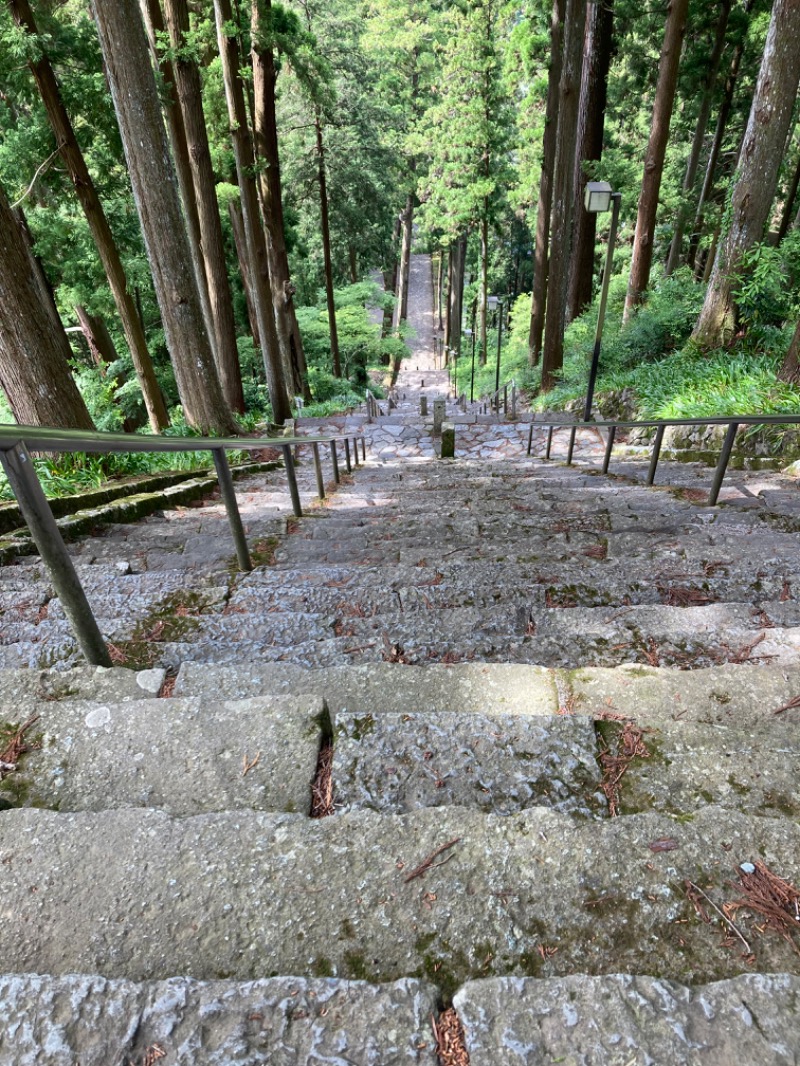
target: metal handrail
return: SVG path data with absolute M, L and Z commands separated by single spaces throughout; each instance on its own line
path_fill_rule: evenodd
M 504 414 L 508 414 L 508 390 L 511 386 L 512 394 L 512 418 L 516 418 L 517 385 L 515 378 L 510 378 L 505 382 L 494 392 L 488 395 L 484 394 L 481 398 L 480 403 L 485 411 L 494 405 L 497 412 L 499 413 L 500 402 L 499 397 L 503 394 Z
M 544 458 L 550 460 L 554 432 L 559 429 L 570 429 L 570 435 L 566 465 L 572 464 L 577 429 L 609 429 L 601 472 L 607 475 L 617 430 L 631 428 L 656 428 L 646 484 L 653 485 L 666 428 L 676 426 L 687 427 L 717 425 L 727 426 L 708 501 L 709 506 L 716 506 L 739 426 L 751 425 L 800 425 L 800 415 L 765 415 L 749 414 L 732 416 L 710 416 L 698 418 L 681 418 L 661 420 L 605 420 L 586 422 L 547 419 L 531 421 L 528 435 L 527 454 L 532 455 L 533 432 L 535 428 L 548 429 Z
M 319 445 L 329 444 L 334 481 L 340 483 L 337 444 L 343 443 L 347 473 L 367 457 L 364 434 L 340 434 L 321 436 L 200 438 L 196 437 L 157 437 L 148 435 L 95 432 L 21 425 L 0 425 L 0 463 L 6 475 L 32 539 L 49 572 L 55 590 L 87 661 L 96 666 L 112 666 L 111 658 L 34 467 L 29 449 L 38 452 L 86 452 L 105 453 L 128 452 L 211 452 L 222 497 L 230 525 L 239 568 L 249 572 L 253 567 L 237 502 L 227 451 L 257 451 L 267 448 L 281 448 L 294 515 L 301 518 L 302 511 L 292 450 L 310 444 L 313 453 L 318 497 L 324 500 L 325 491 Z M 359 457 L 359 439 L 361 443 L 361 461 Z

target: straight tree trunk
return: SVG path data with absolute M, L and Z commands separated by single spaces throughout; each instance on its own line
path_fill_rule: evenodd
M 226 402 L 233 412 L 244 413 L 244 399 L 236 338 L 234 311 L 225 258 L 223 236 L 208 137 L 203 110 L 200 74 L 196 61 L 191 56 L 186 40 L 190 30 L 188 0 L 165 0 L 166 19 L 172 48 L 175 53 L 174 72 L 180 107 L 185 129 L 200 227 L 201 245 L 215 338 L 214 351 L 216 365 Z
M 90 430 L 94 429 L 91 417 L 70 372 L 69 363 L 72 353 L 63 327 L 43 305 L 37 270 L 17 220 L 0 185 L 0 384 L 18 424 L 40 425 Z
M 262 20 L 259 0 L 252 0 L 251 23 L 255 140 L 256 156 L 264 165 L 259 172 L 260 190 L 266 231 L 273 301 L 279 340 L 284 353 L 284 362 L 288 366 L 294 394 L 302 396 L 307 403 L 311 401 L 304 347 L 295 312 L 294 295 L 286 246 L 276 108 L 276 92 L 277 72 L 272 47 L 262 43 Z M 264 10 L 271 11 L 271 0 L 265 0 Z
M 800 321 L 798 321 L 793 337 L 779 373 L 779 377 L 781 380 L 794 385 L 800 385 Z
M 407 320 L 408 304 L 408 296 L 410 273 L 410 264 L 413 229 L 414 204 L 413 193 L 408 193 L 406 205 L 400 216 L 402 239 L 400 266 L 399 270 L 397 303 L 398 307 L 397 316 L 398 327 Z
M 563 366 L 563 348 L 569 266 L 571 252 L 574 199 L 574 166 L 580 95 L 582 46 L 585 26 L 586 0 L 567 0 L 565 11 L 563 60 L 560 81 L 557 141 L 554 167 L 550 246 L 551 250 L 547 291 L 541 386 L 544 393 L 555 385 L 555 373 Z
M 451 273 L 450 308 L 448 323 L 449 331 L 449 338 L 447 342 L 450 348 L 461 352 L 461 329 L 463 314 L 463 297 L 467 242 L 467 235 L 465 234 L 457 239 L 453 246 Z
M 237 427 L 223 397 L 203 316 L 181 209 L 176 180 L 161 114 L 159 98 L 148 55 L 148 45 L 139 9 L 133 4 L 120 4 L 113 0 L 91 0 L 137 208 L 178 389 L 188 423 L 202 432 L 228 434 L 236 432 Z
M 484 199 L 484 212 L 480 225 L 480 259 L 481 281 L 479 293 L 478 321 L 479 341 L 479 361 L 482 366 L 486 364 L 487 358 L 487 328 L 488 306 L 488 199 Z
M 684 201 L 679 209 L 665 269 L 667 275 L 673 273 L 680 261 L 684 229 L 689 217 L 690 206 L 687 202 L 695 186 L 700 157 L 708 123 L 721 59 L 724 48 L 727 28 L 731 7 L 731 0 L 720 0 L 720 15 L 717 23 L 714 46 L 711 55 L 703 94 L 698 114 L 691 148 L 683 180 L 682 189 Z
M 706 347 L 716 347 L 735 329 L 737 313 L 732 290 L 742 255 L 756 243 L 762 240 L 775 192 L 782 151 L 788 131 L 800 79 L 800 0 L 775 0 L 759 74 L 735 179 L 731 192 L 728 229 L 718 248 L 704 303 L 692 339 Z
M 553 0 L 550 33 L 550 65 L 549 69 L 539 193 L 536 220 L 533 270 L 531 316 L 529 335 L 529 363 L 533 367 L 539 362 L 544 328 L 549 265 L 549 242 L 554 168 L 558 125 L 559 91 L 563 54 L 563 40 L 565 0 Z
M 56 331 L 60 332 L 64 327 L 58 311 L 54 288 L 45 272 L 40 258 L 36 253 L 34 247 L 34 240 L 22 207 L 17 206 L 11 209 L 19 227 L 19 231 L 28 251 L 32 263 L 42 305 L 51 317 Z
M 443 296 L 444 274 L 444 251 L 440 247 L 438 258 L 437 287 L 437 327 L 440 332 L 443 328 Z
M 229 205 L 229 213 L 234 241 L 247 308 L 251 334 L 255 346 L 260 347 L 257 317 L 253 291 L 253 287 L 241 206 L 241 202 L 230 200 Z
M 571 258 L 567 311 L 567 322 L 576 318 L 591 301 L 594 277 L 596 214 L 585 211 L 583 203 L 587 175 L 583 166 L 583 161 L 599 161 L 602 155 L 607 89 L 613 38 L 613 0 L 601 0 L 590 4 L 587 10 L 587 32 L 584 48 L 579 115 L 578 148 L 576 158 L 573 254 Z
M 716 123 L 715 131 L 708 157 L 704 178 L 695 212 L 693 231 L 690 237 L 687 264 L 694 268 L 698 245 L 702 232 L 705 207 L 713 188 L 717 165 L 728 121 L 733 103 L 734 94 L 747 39 L 747 30 L 745 27 L 733 54 Z M 744 0 L 743 13 L 748 16 L 755 0 Z
M 452 242 L 448 247 L 447 286 L 444 313 L 444 334 L 443 338 L 445 347 L 450 346 L 451 334 L 452 312 L 452 304 L 454 297 L 455 247 Z
M 164 108 L 191 253 L 193 268 L 200 298 L 203 316 L 212 350 L 216 348 L 216 332 L 211 307 L 207 276 L 203 255 L 199 214 L 196 199 L 186 129 L 180 104 L 173 64 L 170 59 L 163 56 L 163 49 L 159 48 L 158 35 L 167 33 L 160 0 L 139 0 L 153 61 L 160 71 L 166 92 Z
M 274 422 L 282 424 L 292 415 L 284 373 L 276 324 L 265 234 L 260 221 L 257 192 L 254 179 L 255 159 L 246 112 L 244 92 L 240 75 L 241 57 L 236 35 L 228 32 L 234 20 L 230 0 L 213 0 L 219 49 L 222 65 L 229 121 L 240 193 L 242 214 L 258 330 Z
M 676 89 L 680 57 L 688 9 L 688 0 L 669 0 L 664 39 L 661 52 L 650 136 L 646 155 L 639 202 L 630 274 L 623 321 L 628 321 L 633 311 L 641 302 L 649 284 L 658 201 Z
M 800 185 L 800 152 L 799 152 L 793 175 L 788 188 L 777 235 L 777 243 L 781 242 L 787 233 L 791 223 L 794 204 L 797 196 L 798 188 Z
M 158 384 L 143 329 L 134 304 L 118 249 L 65 107 L 54 71 L 41 44 L 29 64 L 35 79 L 63 161 L 82 207 L 117 307 L 152 429 L 157 432 L 169 425 L 169 418 L 161 391 Z M 28 0 L 8 0 L 9 7 L 16 22 L 24 31 L 34 37 L 39 35 Z
M 395 297 L 397 284 L 398 268 L 397 245 L 399 241 L 401 224 L 399 216 L 394 221 L 390 252 L 391 268 L 383 270 L 384 292 Z M 394 304 L 390 307 L 384 306 L 381 335 L 382 339 L 388 337 L 392 330 L 394 315 Z
M 320 199 L 320 210 L 326 296 L 329 324 L 333 374 L 337 377 L 342 377 L 334 293 L 329 220 L 329 215 L 325 153 L 320 111 L 318 106 L 315 111 L 315 127 L 318 162 L 318 176 Z
M 118 360 L 118 354 L 108 329 L 102 317 L 91 315 L 83 305 L 75 305 L 75 311 L 82 331 L 94 363 L 102 375 L 105 376 L 106 366 Z

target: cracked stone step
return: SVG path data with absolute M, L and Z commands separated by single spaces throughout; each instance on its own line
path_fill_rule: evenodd
M 18 770 L 0 781 L 0 807 L 28 806 L 66 811 L 99 811 L 122 807 L 152 807 L 176 816 L 242 809 L 310 813 L 311 792 L 325 716 L 323 701 L 309 696 L 263 696 L 237 701 L 195 697 L 165 700 L 139 699 L 124 703 L 89 701 L 35 704 L 39 719 L 34 727 L 42 747 L 25 755 Z
M 686 895 L 685 880 L 698 884 L 718 908 L 739 896 L 731 881 L 740 863 L 758 861 L 796 885 L 800 879 L 800 825 L 789 819 L 762 818 L 708 805 L 689 819 L 650 814 L 586 823 L 539 807 L 502 818 L 460 808 L 427 809 L 399 817 L 362 812 L 314 821 L 300 816 L 240 811 L 173 820 L 162 812 L 126 809 L 74 815 L 26 809 L 7 811 L 0 819 L 0 861 L 3 871 L 3 907 L 0 911 L 0 956 L 14 973 L 91 973 L 134 980 L 161 980 L 177 973 L 201 979 L 249 980 L 267 973 L 356 978 L 378 983 L 428 975 L 448 997 L 465 981 L 479 977 L 630 973 L 696 983 L 736 976 L 751 969 L 800 974 L 800 958 L 794 945 L 762 928 L 762 918 L 738 910 L 736 923 L 756 959 L 728 943 L 716 911 L 706 923 Z M 430 858 L 430 869 L 408 880 Z
M 583 817 L 599 817 L 608 815 L 606 800 L 601 790 L 596 741 L 592 720 L 585 718 L 550 718 L 515 715 L 453 712 L 362 714 L 338 710 L 334 717 L 334 799 L 336 811 L 372 810 L 396 815 L 423 807 L 455 806 L 476 808 L 494 814 L 511 814 L 539 805 Z
M 259 1062 L 280 1066 L 316 1066 L 321 1062 L 350 1062 L 365 1066 L 438 1066 L 430 1020 L 438 1011 L 436 990 L 432 985 L 411 979 L 384 985 L 318 978 L 278 977 L 242 982 L 221 980 L 202 982 L 183 977 L 141 983 L 90 976 L 0 975 L 0 1000 L 3 1004 L 3 1025 L 0 1029 L 0 1060 L 18 1066 L 105 1066 L 115 1063 L 142 1062 L 156 1046 L 165 1053 L 168 1066 L 256 1066 Z
M 600 977 L 580 975 L 549 979 L 499 978 L 470 982 L 457 992 L 453 1002 L 463 1026 L 471 1066 L 549 1066 L 558 1062 L 586 1065 L 626 1066 L 630 1063 L 679 1064 L 683 1066 L 729 1066 L 733 1063 L 763 1063 L 772 1066 L 796 1066 L 800 1035 L 800 978 L 785 974 L 746 974 L 727 980 L 692 987 L 647 976 L 618 974 Z

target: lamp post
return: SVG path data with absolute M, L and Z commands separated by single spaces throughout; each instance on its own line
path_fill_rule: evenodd
M 475 366 L 475 330 L 468 328 L 464 330 L 464 334 L 469 338 L 471 338 L 471 365 L 470 388 L 470 402 L 474 403 L 474 388 Z
M 487 306 L 491 309 L 497 309 L 497 324 L 498 328 L 497 339 L 496 363 L 495 386 L 495 402 L 496 410 L 499 411 L 499 389 L 501 349 L 502 337 L 503 298 L 490 295 L 487 299 Z
M 619 217 L 621 194 L 612 191 L 610 184 L 606 182 L 587 182 L 584 202 L 586 210 L 590 213 L 606 212 L 610 208 L 612 212 L 602 284 L 596 331 L 584 413 L 584 422 L 590 421 L 596 379 L 597 375 L 613 256 Z

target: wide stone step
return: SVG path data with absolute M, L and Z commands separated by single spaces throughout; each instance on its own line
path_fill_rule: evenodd
M 578 975 L 555 979 L 499 978 L 471 982 L 458 991 L 453 1001 L 463 1025 L 470 1066 L 548 1066 L 556 1062 L 622 1066 L 641 1063 L 676 1064 L 683 1066 L 730 1066 L 734 1063 L 762 1063 L 771 1066 L 795 1066 L 800 1042 L 800 980 L 793 975 L 779 974 L 746 974 L 732 979 L 691 987 L 650 977 L 617 974 L 601 977 Z
M 160 669 L 137 671 L 125 669 L 82 666 L 71 670 L 61 671 L 19 669 L 0 670 L 0 718 L 6 721 L 18 720 L 36 702 L 84 699 L 119 703 L 150 698 L 157 695 L 165 679 L 165 672 Z
M 177 973 L 202 979 L 248 980 L 266 974 L 347 976 L 379 983 L 429 974 L 446 996 L 474 977 L 633 973 L 694 983 L 736 976 L 750 969 L 799 974 L 800 956 L 791 940 L 764 929 L 762 915 L 739 910 L 733 920 L 746 945 L 735 939 L 718 911 L 742 896 L 733 883 L 742 865 L 758 863 L 795 885 L 800 877 L 800 826 L 788 819 L 761 818 L 711 806 L 687 818 L 650 814 L 583 823 L 540 807 L 504 818 L 456 808 L 436 808 L 398 817 L 365 812 L 313 821 L 300 816 L 238 811 L 175 820 L 160 812 L 129 810 L 73 814 L 14 809 L 0 817 L 0 860 L 3 872 L 3 905 L 0 911 L 0 956 L 7 971 L 18 973 L 91 973 L 134 980 L 161 980 Z
M 412 979 L 383 985 L 319 978 L 276 977 L 245 982 L 225 981 L 200 982 L 184 977 L 140 983 L 93 976 L 62 976 L 23 975 L 0 977 L 0 1001 L 3 1005 L 3 1025 L 0 1029 L 0 1061 L 17 1066 L 103 1066 L 120 1063 L 154 1063 L 161 1059 L 170 1066 L 255 1066 L 256 1062 L 284 1066 L 316 1066 L 320 1063 L 348 1062 L 366 1066 L 438 1066 L 431 1021 L 438 1011 L 436 988 Z
M 322 699 L 310 697 L 263 696 L 239 701 L 194 697 L 164 700 L 139 699 L 124 703 L 90 701 L 38 703 L 32 709 L 37 718 L 31 732 L 41 746 L 24 756 L 17 769 L 0 780 L 0 807 L 34 806 L 66 811 L 98 811 L 120 807 L 153 807 L 177 816 L 238 809 L 310 813 L 311 791 L 325 718 Z

